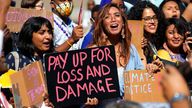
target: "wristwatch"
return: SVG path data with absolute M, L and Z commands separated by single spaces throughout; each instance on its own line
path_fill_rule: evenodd
M 170 101 L 170 103 L 173 103 L 179 101 L 186 100 L 184 99 L 188 100 L 188 96 L 187 96 L 182 93 L 175 93 L 175 94 Z

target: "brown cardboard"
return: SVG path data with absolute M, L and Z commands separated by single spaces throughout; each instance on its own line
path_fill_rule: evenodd
M 141 47 L 141 43 L 144 33 L 143 25 L 144 26 L 142 21 L 138 20 L 128 20 L 128 25 L 132 35 L 131 42 L 136 48 L 141 58 L 145 58 L 144 57 L 143 51 Z
M 11 76 L 11 80 L 13 87 L 13 91 L 14 95 L 15 105 L 16 107 L 21 106 L 26 106 L 37 105 L 43 102 L 43 97 L 42 97 L 44 92 L 46 92 L 45 82 L 44 79 L 43 70 L 41 62 L 37 61 L 39 62 L 34 62 L 28 65 L 16 73 L 12 75 Z
M 149 75 L 146 70 L 132 70 L 134 71 L 129 71 L 124 73 L 124 80 L 125 86 L 124 84 L 125 92 L 125 99 L 128 100 L 139 102 L 166 102 L 165 98 L 163 96 L 162 90 L 159 82 L 161 75 L 163 71 L 159 72 L 160 73 L 155 74 L 152 76 Z M 131 91 L 132 89 L 132 93 Z
M 33 16 L 41 16 L 47 18 L 53 25 L 53 16 L 52 12 L 44 10 L 27 9 L 20 8 L 10 8 L 7 14 L 6 21 L 6 23 L 11 32 L 19 32 L 22 26 L 27 19 Z

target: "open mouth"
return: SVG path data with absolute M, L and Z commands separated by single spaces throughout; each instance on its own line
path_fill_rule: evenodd
M 116 22 L 115 24 L 111 24 L 110 27 L 113 31 L 114 30 L 118 29 L 118 25 L 119 26 Z
M 152 29 L 156 29 L 156 25 L 150 25 L 149 28 Z
M 117 28 L 118 26 L 118 24 L 114 23 L 116 24 L 111 24 L 110 27 L 113 28 Z
M 173 40 L 171 41 L 175 44 L 179 44 L 180 42 L 180 40 Z
M 50 42 L 44 42 L 43 45 L 47 47 L 49 47 L 50 46 Z
M 173 15 L 172 18 L 178 18 L 178 15 Z

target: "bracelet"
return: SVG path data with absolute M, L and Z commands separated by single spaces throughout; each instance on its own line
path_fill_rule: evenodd
M 175 93 L 175 94 L 170 101 L 170 103 L 173 103 L 179 101 L 186 100 L 184 99 L 188 100 L 188 96 L 187 96 L 182 93 Z
M 69 46 L 73 46 L 72 45 L 67 39 L 67 43 Z

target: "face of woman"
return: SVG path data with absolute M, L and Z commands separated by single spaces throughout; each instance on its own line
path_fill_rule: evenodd
M 158 20 L 156 15 L 152 9 L 150 8 L 145 8 L 142 15 L 142 18 L 144 22 L 144 30 L 148 32 L 149 33 L 153 34 L 157 32 L 156 31 L 158 26 Z
M 105 23 L 103 23 L 106 30 L 110 35 L 119 35 L 121 32 L 123 25 L 123 20 L 120 12 L 116 7 L 112 7 L 108 10 L 110 11 L 104 16 L 104 20 L 103 22 Z
M 176 49 L 174 48 L 179 48 L 181 46 L 184 41 L 184 36 L 183 36 L 179 34 L 178 34 L 177 30 L 173 24 L 169 26 L 168 27 L 166 31 L 167 45 L 171 48 Z
M 177 3 L 173 1 L 168 1 L 170 2 L 165 3 L 162 9 L 166 19 L 169 18 L 175 17 L 176 18 L 180 18 L 180 12 L 179 7 Z
M 48 29 L 49 28 L 45 25 L 43 25 L 39 31 L 35 32 L 33 32 L 32 42 L 36 48 L 38 50 L 44 52 L 44 51 L 48 51 L 50 48 L 51 43 L 52 39 L 52 31 Z

